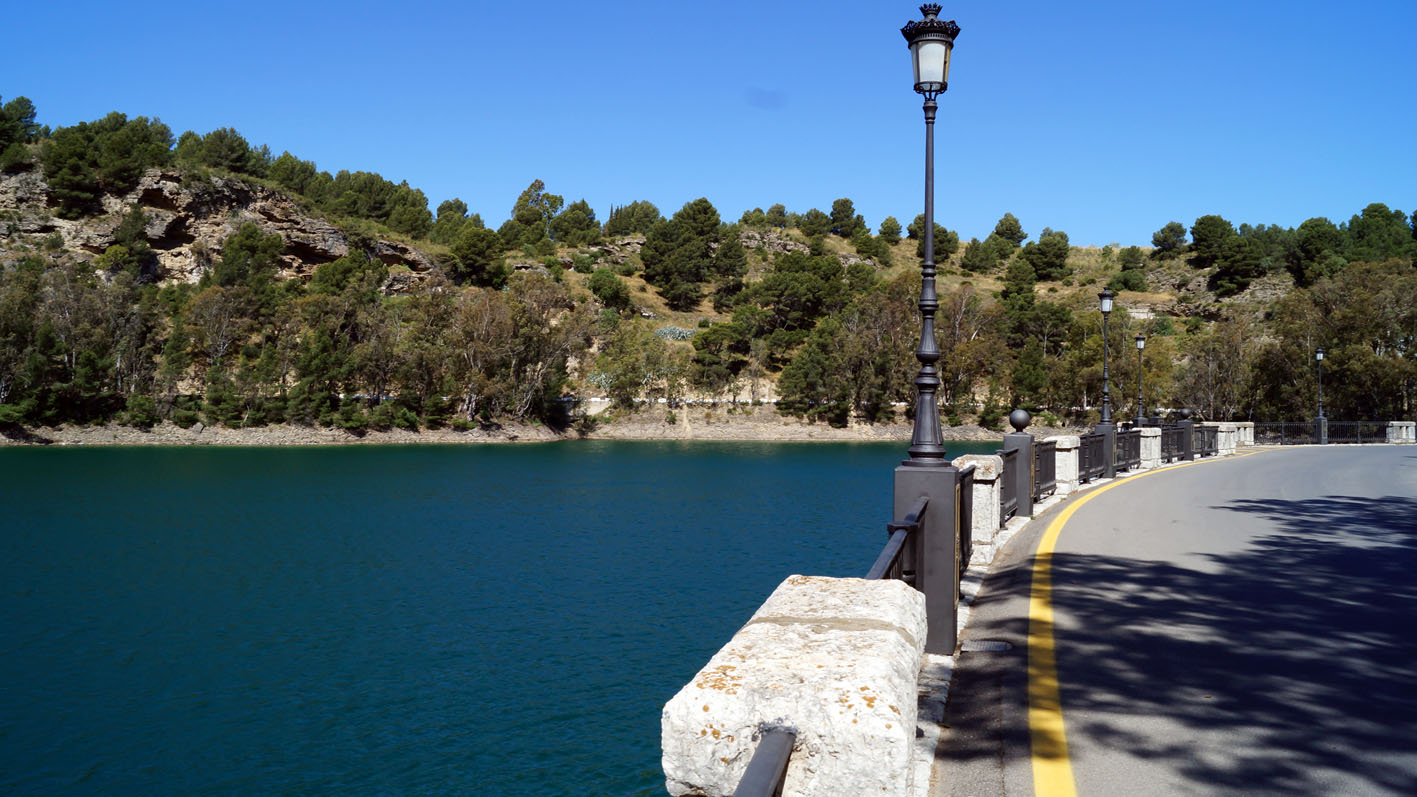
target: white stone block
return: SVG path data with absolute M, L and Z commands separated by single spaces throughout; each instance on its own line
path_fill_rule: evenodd
M 927 628 L 924 596 L 901 581 L 824 578 L 793 575 L 784 581 L 747 623 L 662 710 L 662 761 L 669 793 L 676 795 L 731 795 L 756 749 L 755 735 L 765 723 L 792 726 L 799 732 L 786 774 L 783 795 L 913 795 L 912 752 L 916 729 L 917 685 Z
M 1057 485 L 1056 493 L 1060 496 L 1066 495 L 1076 490 L 1079 484 L 1079 470 L 1078 451 L 1080 444 L 1080 436 L 1072 435 L 1061 435 L 1046 438 L 1056 443 L 1055 454 L 1055 478 Z
M 1002 485 L 1000 479 L 1003 469 L 1003 458 L 997 455 L 962 455 L 951 462 L 959 470 L 971 465 L 975 466 L 974 478 L 971 533 L 973 543 L 987 545 L 991 543 L 1001 526 L 1000 505 Z
M 1141 427 L 1140 432 L 1140 468 L 1144 470 L 1153 469 L 1161 465 L 1161 429 L 1157 427 Z
M 1387 442 L 1397 444 L 1408 444 L 1417 443 L 1417 422 L 1409 421 L 1393 421 L 1388 423 L 1387 434 Z
M 1237 425 L 1239 433 L 1238 444 L 1241 446 L 1251 446 L 1255 445 L 1254 434 L 1254 422 L 1238 422 Z

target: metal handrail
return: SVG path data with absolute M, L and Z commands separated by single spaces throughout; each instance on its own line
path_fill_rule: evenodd
M 1034 462 L 1033 501 L 1038 502 L 1046 495 L 1056 493 L 1056 441 L 1034 441 Z
M 921 496 L 904 518 L 887 524 L 888 541 L 865 577 L 867 580 L 888 578 L 898 562 L 906 541 L 910 534 L 918 531 L 929 504 L 929 497 Z
M 972 530 L 974 477 L 977 467 L 972 464 L 958 471 L 959 497 L 959 527 L 957 531 L 959 558 L 957 577 L 962 578 L 972 556 Z
M 781 794 L 783 781 L 797 735 L 797 729 L 784 726 L 763 727 L 760 740 L 744 774 L 733 794 L 737 797 L 770 797 Z
M 1002 467 L 998 478 L 1002 486 L 1000 490 L 1000 528 L 1004 526 L 1008 520 L 1017 514 L 1019 503 L 1019 497 L 1017 487 L 1016 470 L 1019 466 L 1018 459 L 1018 449 L 996 450 L 996 455 L 1000 456 L 1002 461 Z
M 1105 452 L 1106 436 L 1095 432 L 1079 436 L 1079 482 L 1086 482 L 1102 476 L 1105 471 Z

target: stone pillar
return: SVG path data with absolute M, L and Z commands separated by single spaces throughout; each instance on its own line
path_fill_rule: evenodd
M 997 455 L 962 455 L 951 462 L 956 469 L 961 470 L 974 464 L 973 511 L 971 538 L 974 546 L 991 546 L 1000 527 L 1000 503 L 1002 486 L 999 480 L 1003 471 L 1002 458 Z
M 918 679 L 927 629 L 925 597 L 899 580 L 836 579 L 793 575 L 786 579 L 733 638 L 662 708 L 662 765 L 670 795 L 732 795 L 747 767 L 764 726 L 789 726 L 797 732 L 781 795 L 861 794 L 906 796 L 915 794 L 913 757 L 917 720 Z
M 1328 445 L 1328 418 L 1321 416 L 1315 419 L 1317 443 L 1321 445 Z
M 1047 438 L 1055 443 L 1055 464 L 1056 494 L 1061 497 L 1076 490 L 1079 485 L 1079 468 L 1078 451 L 1080 444 L 1080 438 L 1075 435 L 1061 435 Z
M 1238 446 L 1255 446 L 1254 433 L 1254 422 L 1237 422 L 1238 432 Z
M 1393 421 L 1388 423 L 1387 434 L 1387 442 L 1394 444 L 1410 444 L 1417 443 L 1417 422 L 1409 421 Z
M 1159 467 L 1161 463 L 1161 428 L 1152 426 L 1140 428 L 1140 469 L 1147 470 Z
M 1238 443 L 1238 424 L 1222 422 L 1207 424 L 1216 428 L 1217 432 L 1217 456 L 1223 456 L 1235 455 Z

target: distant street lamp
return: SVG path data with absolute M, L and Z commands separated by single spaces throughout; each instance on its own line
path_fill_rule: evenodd
M 1101 422 L 1105 424 L 1111 422 L 1109 373 L 1108 359 L 1109 361 L 1108 319 L 1113 307 L 1115 295 L 1108 287 L 1098 294 L 1102 316 L 1102 334 L 1104 346 L 1103 375 L 1104 382 L 1102 397 L 1102 409 Z
M 1318 372 L 1318 418 L 1323 419 L 1324 417 L 1322 385 L 1322 365 L 1325 354 L 1323 348 L 1319 347 L 1316 351 L 1315 356 Z
M 1098 295 L 1102 317 L 1102 333 L 1104 346 L 1103 355 L 1103 385 L 1101 421 L 1095 426 L 1095 431 L 1104 435 L 1104 478 L 1114 478 L 1116 471 L 1116 458 L 1115 453 L 1116 427 L 1111 418 L 1109 364 L 1108 318 L 1113 308 L 1115 293 L 1108 288 L 1104 288 Z
M 914 90 L 925 97 L 923 106 L 926 128 L 924 227 L 924 261 L 922 265 L 922 288 L 918 306 L 922 317 L 922 333 L 916 356 L 922 366 L 914 382 L 916 389 L 915 413 L 910 456 L 903 464 L 913 466 L 938 467 L 948 465 L 944 448 L 936 395 L 941 382 L 934 366 L 941 356 L 935 341 L 935 314 L 939 306 L 935 288 L 934 235 L 934 126 L 937 108 L 936 97 L 947 90 L 948 72 L 953 43 L 960 30 L 956 22 L 937 19 L 942 6 L 931 3 L 920 6 L 924 20 L 908 22 L 901 30 L 911 52 L 914 77 Z
M 1138 423 L 1144 422 L 1146 417 L 1146 411 L 1143 402 L 1143 351 L 1145 347 L 1146 341 L 1144 334 L 1138 333 L 1135 338 L 1135 342 L 1138 353 L 1138 386 L 1136 418 Z

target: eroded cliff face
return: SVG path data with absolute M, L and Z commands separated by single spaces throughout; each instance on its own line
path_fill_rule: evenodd
M 286 245 L 280 258 L 282 278 L 308 278 L 318 266 L 349 254 L 352 237 L 339 227 L 307 212 L 296 198 L 265 186 L 233 177 L 186 178 L 178 171 L 149 169 L 133 192 L 123 196 L 104 196 L 102 214 L 71 221 L 54 216 L 49 187 L 38 170 L 0 176 L 0 238 L 6 243 L 38 244 L 57 235 L 65 248 L 81 256 L 95 257 L 115 243 L 114 232 L 134 206 L 142 208 L 148 220 L 144 233 L 158 260 L 160 281 L 196 282 L 221 256 L 223 242 L 243 224 L 254 221 L 265 232 L 279 234 Z M 391 268 L 386 290 L 392 292 L 407 290 L 422 282 L 435 267 L 430 257 L 406 243 L 388 240 L 365 241 L 371 253 Z

